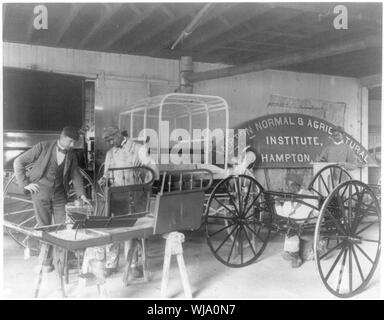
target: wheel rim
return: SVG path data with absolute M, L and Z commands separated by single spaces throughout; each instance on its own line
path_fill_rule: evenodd
M 14 223 L 21 227 L 28 227 L 33 228 L 37 226 L 37 222 L 35 217 L 33 203 L 30 195 L 25 195 L 22 188 L 18 187 L 14 174 L 7 183 L 4 189 L 3 205 L 4 213 L 4 220 L 10 222 Z M 5 229 L 12 239 L 16 242 L 23 247 L 27 247 L 29 241 L 34 241 L 24 234 L 10 229 L 5 227 Z M 31 251 L 37 251 L 39 246 L 30 246 Z M 29 166 L 26 170 L 28 175 L 31 168 Z
M 314 177 L 308 187 L 308 189 L 314 192 L 318 195 L 322 197 L 327 197 L 331 193 L 333 189 L 341 183 L 348 180 L 352 179 L 350 175 L 346 170 L 339 166 L 335 165 L 328 165 L 320 170 Z
M 15 176 L 13 175 L 4 188 L 3 209 L 4 207 L 4 220 L 16 224 L 20 227 L 31 228 L 37 227 L 37 221 L 35 217 L 35 213 L 32 200 L 30 195 L 25 195 L 23 189 L 17 185 Z M 20 245 L 25 248 L 28 246 L 30 250 L 35 251 L 39 250 L 39 245 L 34 243 L 32 246 L 31 242 L 38 242 L 22 233 L 8 228 L 5 228 L 7 232 L 11 237 L 14 240 Z M 80 168 L 80 173 L 84 180 L 84 187 L 87 195 L 92 201 L 94 205 L 93 212 L 96 212 L 97 208 L 96 194 L 94 190 L 92 179 Z M 68 201 L 74 201 L 76 193 L 73 188 L 73 184 L 70 181 L 70 190 L 68 194 Z M 32 167 L 31 165 L 26 168 L 26 174 L 28 175 Z
M 266 210 L 262 186 L 253 178 L 245 175 L 228 177 L 216 185 L 208 201 L 205 218 L 205 227 L 208 244 L 212 252 L 217 259 L 224 264 L 231 267 L 240 267 L 248 265 L 255 261 L 261 254 L 265 248 L 270 234 L 270 218 L 267 219 Z
M 379 204 L 373 191 L 361 181 L 351 180 L 341 184 L 332 192 L 323 205 L 317 223 L 315 233 L 315 258 L 318 271 L 322 281 L 328 290 L 336 296 L 344 298 L 350 297 L 362 291 L 366 286 L 372 277 L 379 261 L 380 253 L 381 230 L 380 226 L 381 212 Z M 327 248 L 322 248 L 326 242 Z

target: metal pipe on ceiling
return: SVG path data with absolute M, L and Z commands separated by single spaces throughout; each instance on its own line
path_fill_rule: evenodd
M 210 7 L 211 7 L 212 3 L 208 3 L 204 5 L 204 6 L 196 15 L 193 19 L 187 26 L 180 34 L 176 41 L 175 41 L 171 47 L 171 50 L 174 50 L 178 43 L 190 35 L 197 26 L 200 21 L 206 13 Z
M 292 65 L 336 55 L 365 49 L 372 47 L 381 47 L 381 35 L 373 35 L 362 39 L 350 41 L 339 44 L 334 44 L 318 49 L 314 48 L 301 52 L 289 54 L 284 56 L 246 64 L 244 65 L 234 66 L 202 72 L 196 72 L 186 75 L 189 81 L 194 82 L 202 81 L 221 78 L 269 69 L 274 69 L 285 66 Z

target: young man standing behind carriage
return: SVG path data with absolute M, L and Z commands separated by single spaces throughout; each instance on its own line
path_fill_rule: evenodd
M 319 214 L 319 212 L 307 205 L 292 201 L 286 201 L 282 203 L 276 203 L 275 207 L 277 215 L 278 215 L 287 219 L 288 229 L 285 237 L 283 257 L 286 260 L 291 261 L 292 268 L 296 268 L 300 267 L 303 261 L 300 251 L 300 243 L 299 230 L 300 224 L 304 223 L 308 218 L 315 217 Z M 300 195 L 314 195 L 303 188 L 303 178 L 297 174 L 288 174 L 286 178 L 286 182 L 289 193 Z M 317 207 L 317 200 L 313 199 L 304 199 L 305 203 Z
M 335 163 L 340 166 L 348 170 L 352 170 L 357 168 L 357 159 L 354 153 L 350 147 L 344 143 L 344 131 L 341 126 L 337 126 L 333 128 L 332 139 L 333 143 L 325 147 L 318 158 L 318 161 L 323 162 L 328 162 Z
M 103 177 L 99 180 L 99 184 L 102 186 L 106 184 L 108 180 L 108 170 L 112 168 L 133 167 L 138 167 L 144 165 L 140 158 L 140 150 L 143 146 L 122 134 L 118 128 L 114 126 L 110 127 L 104 128 L 103 135 L 103 139 L 113 147 L 107 151 L 105 160 Z M 120 250 L 120 243 L 116 242 L 105 247 L 105 256 L 106 261 L 105 266 L 105 277 L 117 271 L 118 261 Z M 133 170 L 118 170 L 113 173 L 113 186 L 120 186 L 140 183 L 137 178 Z M 143 272 L 142 267 L 140 267 L 135 262 L 133 265 L 133 272 L 135 277 L 141 277 Z M 132 244 L 132 240 L 125 241 L 125 251 L 127 252 Z M 104 250 L 104 248 L 99 247 L 93 250 Z M 87 250 L 86 254 L 92 254 L 91 250 Z
M 65 222 L 65 206 L 69 189 L 69 182 L 71 179 L 77 195 L 84 201 L 89 204 L 84 191 L 83 181 L 78 169 L 78 163 L 76 155 L 73 151 L 74 144 L 79 138 L 78 130 L 72 127 L 68 126 L 62 129 L 59 140 L 47 141 L 40 142 L 14 160 L 14 168 L 16 180 L 19 186 L 24 188 L 25 193 L 30 193 L 33 203 L 38 226 L 45 226 L 53 223 L 58 224 Z M 46 252 L 47 257 L 43 262 L 43 272 L 49 272 L 53 270 L 52 259 L 52 248 L 42 243 L 40 257 L 41 261 Z M 26 167 L 33 164 L 29 175 L 26 174 Z

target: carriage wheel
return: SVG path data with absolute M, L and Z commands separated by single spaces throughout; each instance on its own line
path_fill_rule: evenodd
M 232 267 L 240 267 L 248 265 L 255 261 L 261 254 L 265 248 L 271 231 L 270 226 L 271 215 L 268 210 L 264 199 L 263 188 L 254 178 L 244 175 L 230 176 L 218 183 L 212 192 L 207 205 L 205 217 L 205 227 L 208 245 L 216 258 L 225 265 Z
M 34 228 L 37 226 L 32 199 L 28 193 L 28 195 L 24 194 L 23 189 L 18 186 L 16 182 L 15 175 L 13 175 L 4 187 L 4 196 L 3 200 L 4 212 L 4 220 L 16 224 L 20 227 L 30 228 Z M 96 194 L 93 187 L 93 183 L 90 177 L 80 168 L 80 173 L 84 180 L 84 187 L 87 195 L 96 206 L 95 196 Z M 28 241 L 34 241 L 24 234 L 5 227 L 8 234 L 19 244 L 23 247 L 28 247 Z M 76 193 L 73 189 L 72 183 L 70 183 L 71 189 L 69 193 L 69 201 L 73 201 Z M 37 245 L 34 245 L 29 247 L 33 251 L 39 250 Z M 26 170 L 27 176 L 32 166 L 29 166 Z
M 329 165 L 324 167 L 319 171 L 315 175 L 308 187 L 308 190 L 315 192 L 318 195 L 325 198 L 331 193 L 333 189 L 341 183 L 348 180 L 352 179 L 351 175 L 344 169 L 337 165 Z
M 380 226 L 381 212 L 379 203 L 373 191 L 365 184 L 356 180 L 349 180 L 341 184 L 334 189 L 322 206 L 315 230 L 315 259 L 320 277 L 327 289 L 336 296 L 344 298 L 350 297 L 362 291 L 373 276 L 379 260 L 380 252 L 381 231 Z M 321 242 L 327 242 L 327 248 L 320 250 Z

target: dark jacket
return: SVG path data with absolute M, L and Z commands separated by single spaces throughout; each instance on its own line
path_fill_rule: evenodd
M 44 141 L 38 143 L 15 159 L 13 163 L 16 180 L 19 186 L 23 188 L 31 183 L 37 183 L 44 175 L 48 165 L 53 150 L 57 142 L 56 140 L 52 141 Z M 78 196 L 85 195 L 84 191 L 83 180 L 78 169 L 78 163 L 76 155 L 73 150 L 69 150 L 65 158 L 63 176 L 63 184 L 66 192 L 68 195 L 69 187 L 69 181 L 72 180 L 75 191 Z M 28 177 L 26 174 L 26 167 L 31 164 L 33 164 L 32 168 Z

